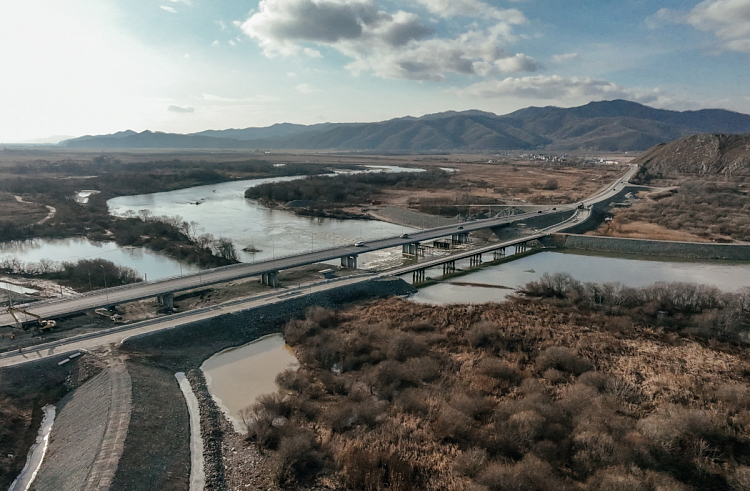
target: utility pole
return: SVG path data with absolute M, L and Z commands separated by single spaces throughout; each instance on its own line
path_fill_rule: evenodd
M 106 273 L 105 269 L 103 265 L 100 265 L 103 271 L 104 282 L 105 288 L 105 292 L 107 304 L 109 304 L 107 286 L 106 277 Z

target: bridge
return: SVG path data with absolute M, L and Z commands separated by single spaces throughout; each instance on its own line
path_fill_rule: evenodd
M 98 308 L 155 297 L 167 307 L 171 307 L 175 293 L 196 288 L 259 275 L 263 283 L 272 286 L 278 286 L 278 271 L 340 258 L 342 266 L 356 269 L 358 256 L 363 253 L 400 246 L 405 251 L 417 250 L 419 242 L 447 237 L 460 242 L 472 231 L 503 226 L 542 216 L 566 215 L 573 211 L 575 217 L 579 215 L 578 205 L 561 205 L 534 213 L 525 213 L 504 217 L 498 217 L 427 229 L 402 236 L 379 239 L 359 245 L 342 246 L 283 257 L 256 263 L 243 263 L 200 271 L 193 274 L 156 281 L 135 283 L 66 297 L 51 299 L 25 304 L 24 309 L 47 319 L 57 318 Z M 625 175 L 582 203 L 587 206 L 614 196 L 637 171 L 639 167 L 631 165 L 631 169 Z M 0 326 L 13 325 L 15 321 L 9 313 L 2 313 L 0 317 Z M 427 263 L 422 263 L 419 269 L 425 269 Z M 522 244 L 532 239 L 526 237 Z

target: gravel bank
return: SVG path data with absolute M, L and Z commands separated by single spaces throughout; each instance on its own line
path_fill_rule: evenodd
M 103 371 L 64 398 L 58 406 L 58 415 L 50 436 L 50 442 L 47 457 L 41 466 L 33 487 L 40 490 L 108 490 L 118 464 L 130 417 L 130 378 L 122 364 Z
M 201 434 L 203 439 L 203 447 L 205 482 L 205 491 L 224 491 L 228 489 L 226 483 L 223 460 L 222 443 L 224 435 L 224 429 L 221 423 L 224 418 L 220 410 L 209 393 L 203 373 L 200 369 L 195 369 L 186 374 L 198 402 L 200 413 Z

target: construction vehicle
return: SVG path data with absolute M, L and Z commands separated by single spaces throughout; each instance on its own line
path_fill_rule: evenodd
M 118 322 L 122 321 L 122 316 L 116 313 L 113 314 L 112 312 L 105 308 L 95 308 L 95 313 L 103 317 L 104 317 L 113 322 Z
M 21 313 L 32 317 L 36 319 L 38 328 L 43 332 L 52 330 L 53 328 L 57 327 L 56 321 L 52 320 L 46 320 L 41 318 L 41 316 L 32 313 L 20 308 L 8 306 L 7 311 L 14 319 L 19 327 L 23 327 L 24 322 L 20 321 L 16 314 L 17 313 Z

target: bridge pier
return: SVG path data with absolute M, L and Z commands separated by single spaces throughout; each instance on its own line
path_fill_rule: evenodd
M 421 269 L 413 272 L 413 284 L 422 283 L 425 281 L 426 277 L 426 271 L 425 269 Z
M 274 288 L 279 286 L 279 282 L 278 277 L 279 271 L 271 271 L 273 272 L 261 273 L 261 283 L 268 286 L 274 287 Z
M 448 261 L 450 262 L 443 263 L 443 275 L 448 275 L 446 274 L 454 273 L 456 268 L 455 267 L 455 261 Z
M 470 265 L 471 267 L 478 266 L 482 264 L 482 254 L 480 253 L 481 254 L 477 254 L 470 257 Z
M 451 243 L 454 244 L 463 244 L 468 243 L 468 233 L 464 232 L 460 232 L 462 233 L 452 234 L 451 239 Z
M 357 255 L 349 255 L 341 257 L 341 266 L 346 268 L 357 269 Z
M 495 260 L 503 258 L 506 256 L 506 250 L 504 246 L 503 248 L 493 251 L 493 259 Z
M 528 247 L 528 244 L 525 242 L 523 242 L 516 245 L 516 251 L 514 252 L 519 253 L 526 252 Z
M 165 307 L 170 311 L 174 309 L 174 293 L 166 293 L 161 295 L 157 296 L 157 300 L 159 304 L 163 305 Z
M 420 255 L 424 257 L 424 248 L 417 242 L 414 243 L 402 244 L 402 254 L 408 256 L 412 256 L 416 257 Z

